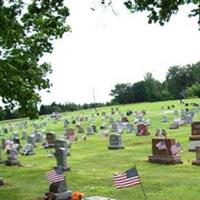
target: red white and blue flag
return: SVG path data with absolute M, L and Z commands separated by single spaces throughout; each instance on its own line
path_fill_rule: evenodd
M 56 182 L 60 182 L 65 180 L 64 175 L 62 171 L 62 169 L 63 168 L 59 167 L 55 169 L 50 171 L 45 174 L 47 178 L 49 184 L 55 183 Z
M 165 141 L 160 141 L 162 142 L 158 142 L 156 145 L 156 147 L 160 150 L 166 149 L 166 146 Z
M 133 186 L 141 183 L 140 180 L 138 173 L 136 168 L 134 168 L 136 167 L 132 168 L 122 173 L 114 174 L 113 179 L 115 185 L 119 190 L 119 188 L 123 188 Z
M 171 150 L 172 154 L 175 154 L 182 150 L 182 147 L 180 143 L 177 143 L 171 146 Z

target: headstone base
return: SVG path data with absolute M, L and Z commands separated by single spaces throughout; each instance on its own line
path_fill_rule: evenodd
M 16 165 L 20 166 L 20 162 L 17 160 L 6 160 L 5 163 L 6 166 L 12 166 Z
M 196 150 L 196 146 L 200 145 L 200 140 L 196 140 L 194 141 L 190 141 L 189 147 L 189 151 L 195 151 Z
M 200 160 L 193 160 L 192 163 L 192 165 L 199 165 L 200 167 Z
M 71 167 L 62 167 L 62 171 L 71 171 Z M 53 167 L 56 169 L 58 167 Z
M 27 153 L 23 153 L 20 155 L 25 155 L 26 156 L 31 155 L 35 155 L 35 152 L 31 152 Z
M 163 164 L 182 164 L 182 162 L 180 156 L 176 155 L 177 156 L 169 156 L 169 157 L 150 155 L 149 158 L 149 162 Z
M 44 147 L 45 149 L 50 148 L 55 148 L 55 144 L 49 144 Z
M 118 145 L 114 146 L 115 145 L 110 146 L 109 144 L 108 149 L 111 150 L 123 149 L 126 148 L 122 145 Z
M 49 192 L 45 193 L 45 198 L 43 199 L 48 200 L 71 200 L 72 192 L 71 191 L 67 191 L 65 192 L 59 193 L 55 193 Z

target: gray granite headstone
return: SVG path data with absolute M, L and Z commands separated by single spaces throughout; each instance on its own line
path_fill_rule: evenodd
M 26 144 L 23 149 L 22 154 L 23 155 L 34 155 L 35 154 L 34 150 L 34 146 L 31 144 Z
M 20 163 L 17 159 L 17 155 L 16 151 L 15 151 L 11 149 L 9 152 L 9 154 L 6 161 L 5 160 L 5 165 L 11 166 L 14 165 L 18 165 L 19 167 Z
M 94 135 L 95 131 L 94 133 L 94 128 L 91 126 L 90 125 L 87 129 L 87 135 Z
M 66 151 L 66 155 L 69 156 L 70 154 L 67 141 L 64 139 L 58 139 L 60 140 L 56 140 L 55 144 L 55 148 L 57 149 L 60 148 L 64 148 Z
M 109 137 L 109 142 L 108 149 L 124 149 L 124 145 L 122 143 L 121 135 L 119 134 L 111 134 Z
M 63 171 L 67 171 L 71 169 L 70 168 L 68 165 L 67 160 L 67 153 L 65 148 L 56 148 L 55 156 L 56 156 L 57 163 L 57 167 L 60 166 L 62 167 Z
M 36 147 L 35 140 L 35 135 L 34 134 L 30 134 L 32 135 L 28 136 L 27 143 L 30 144 L 31 144 L 35 147 Z

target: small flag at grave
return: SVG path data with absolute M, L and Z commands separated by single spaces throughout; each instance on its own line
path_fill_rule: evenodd
M 157 142 L 156 147 L 160 150 L 166 149 L 166 146 L 165 141 L 162 141 L 158 143 Z
M 136 167 L 132 168 L 122 173 L 114 174 L 113 179 L 115 185 L 119 190 L 119 188 L 123 188 L 133 186 L 141 183 L 140 180 L 138 173 L 136 168 L 134 168 Z
M 174 144 L 172 147 L 171 145 L 171 150 L 172 154 L 176 154 L 178 152 L 182 150 L 182 147 L 180 143 L 178 143 Z
M 45 174 L 50 185 L 51 184 L 57 182 L 65 181 L 64 180 L 64 175 L 62 171 L 62 169 L 63 168 L 59 167 L 55 169 L 50 171 Z

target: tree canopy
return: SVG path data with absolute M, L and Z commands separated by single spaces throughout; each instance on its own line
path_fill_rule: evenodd
M 146 11 L 148 14 L 148 22 L 151 23 L 153 22 L 156 23 L 158 22 L 161 25 L 163 25 L 170 20 L 171 16 L 175 14 L 179 11 L 180 7 L 184 5 L 193 5 L 193 7 L 188 15 L 189 17 L 193 17 L 197 16 L 198 18 L 198 24 L 200 28 L 200 0 L 128 0 L 124 2 L 125 6 L 132 12 L 142 11 L 140 12 Z
M 35 116 L 37 112 L 37 104 L 40 100 L 39 91 L 43 89 L 47 89 L 51 86 L 47 76 L 51 71 L 51 66 L 47 63 L 41 63 L 40 60 L 44 55 L 46 53 L 51 53 L 53 49 L 52 42 L 56 39 L 62 37 L 65 32 L 70 30 L 69 26 L 65 24 L 66 18 L 69 14 L 69 10 L 64 5 L 63 0 L 33 0 L 29 1 L 19 0 L 0 0 L 0 77 L 0 96 L 4 104 L 10 108 L 12 108 L 17 105 L 20 111 L 31 117 Z

